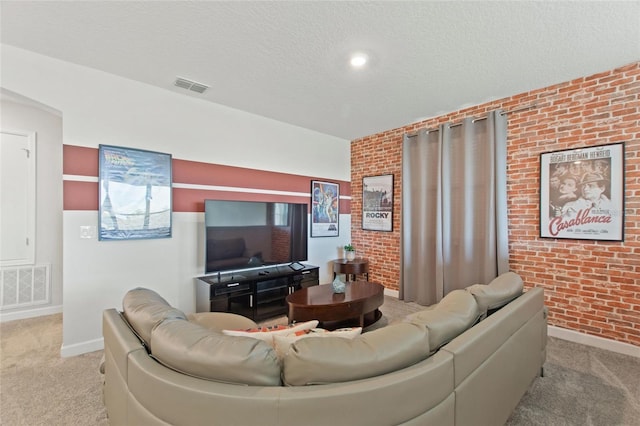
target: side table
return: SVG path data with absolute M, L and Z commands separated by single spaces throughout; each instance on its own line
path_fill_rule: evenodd
M 334 280 L 337 274 L 345 274 L 346 280 L 349 281 L 355 281 L 358 274 L 363 274 L 365 278 L 365 282 L 369 280 L 369 263 L 367 259 L 363 258 L 357 258 L 351 261 L 346 259 L 340 258 L 342 259 L 333 259 L 333 276 Z

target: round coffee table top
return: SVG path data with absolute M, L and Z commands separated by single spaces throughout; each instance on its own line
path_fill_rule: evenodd
M 345 293 L 334 293 L 332 285 L 328 284 L 308 287 L 294 292 L 286 297 L 289 308 L 289 321 L 306 321 L 315 319 L 324 322 L 342 321 L 357 318 L 361 327 L 376 321 L 381 315 L 377 308 L 384 303 L 384 285 L 363 281 L 355 281 L 346 284 Z

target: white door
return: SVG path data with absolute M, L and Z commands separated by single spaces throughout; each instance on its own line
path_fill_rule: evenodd
M 0 266 L 33 264 L 35 259 L 35 202 L 36 198 L 35 187 L 35 132 L 29 132 L 0 130 Z

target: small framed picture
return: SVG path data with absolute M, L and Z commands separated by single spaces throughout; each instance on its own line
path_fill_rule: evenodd
M 611 241 L 623 241 L 624 225 L 624 143 L 613 144 L 542 153 L 540 159 L 540 237 L 547 238 L 579 239 Z
M 99 241 L 164 238 L 171 238 L 172 224 L 172 158 L 170 154 L 106 145 L 99 145 Z
M 362 228 L 366 230 L 383 231 L 393 231 L 393 174 L 385 175 L 366 177 L 363 178 L 363 191 L 362 198 L 363 202 L 362 213 Z
M 318 181 L 311 181 L 311 237 L 337 237 L 339 234 L 339 184 L 335 183 Z

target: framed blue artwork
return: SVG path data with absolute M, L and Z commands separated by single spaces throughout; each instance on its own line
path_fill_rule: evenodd
M 169 238 L 172 234 L 172 158 L 170 154 L 106 145 L 99 145 L 99 241 L 163 238 Z

